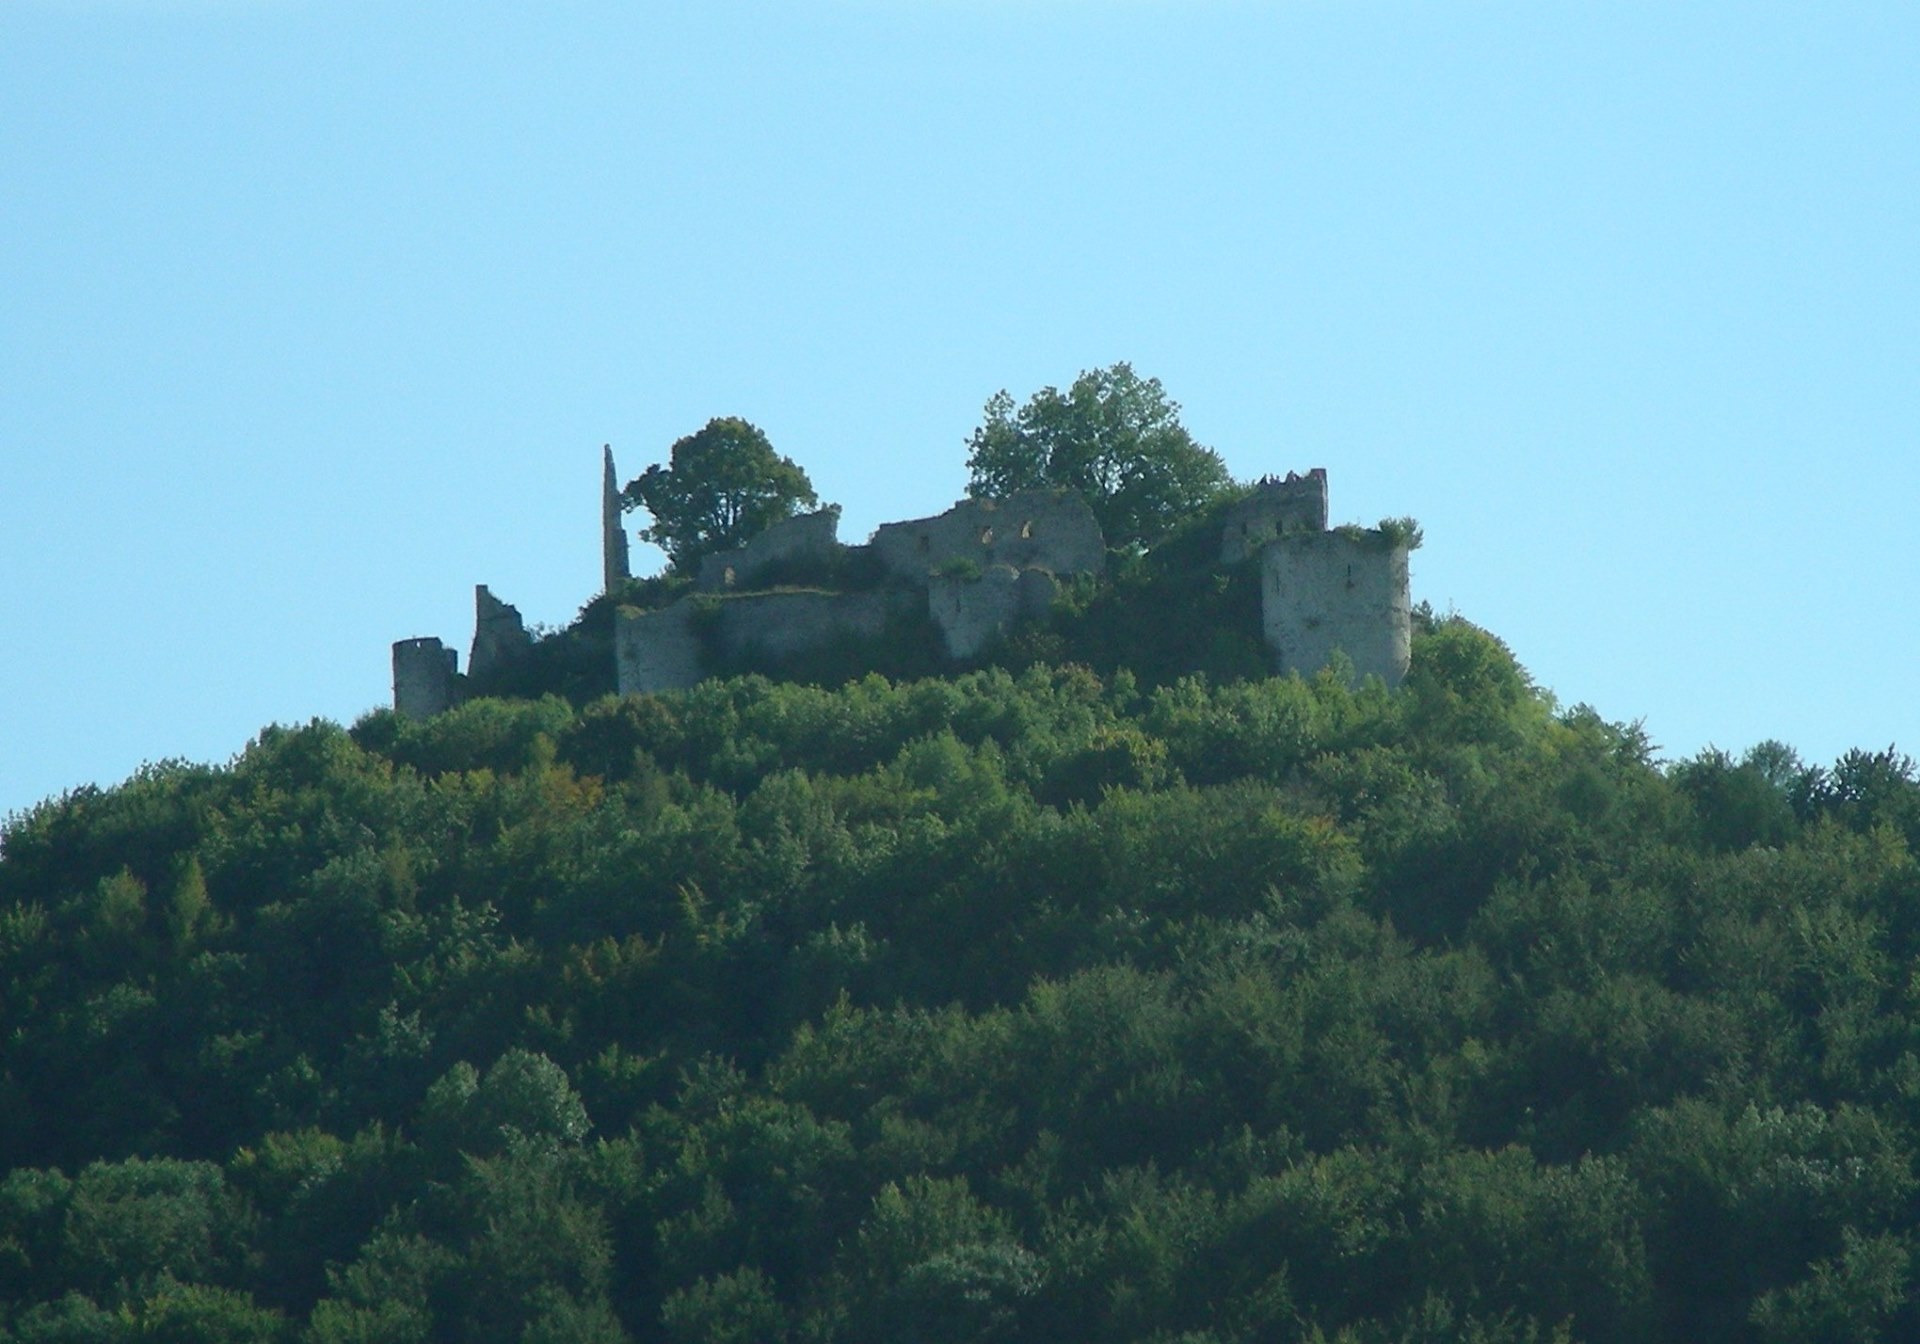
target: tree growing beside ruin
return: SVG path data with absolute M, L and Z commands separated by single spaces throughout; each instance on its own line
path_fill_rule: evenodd
M 623 508 L 646 510 L 653 522 L 636 533 L 640 539 L 663 548 L 674 571 L 685 573 L 696 569 L 703 555 L 736 547 L 775 523 L 819 503 L 805 471 L 790 459 L 776 453 L 764 431 L 739 417 L 719 417 L 672 445 L 668 464 L 654 464 L 621 490 Z
M 1065 393 L 1049 385 L 1019 407 L 1004 389 L 986 403 L 984 421 L 969 438 L 970 494 L 992 498 L 1027 489 L 1071 488 L 1084 494 L 1111 547 L 1153 543 L 1231 488 L 1232 480 L 1219 454 L 1195 441 L 1179 420 L 1179 408 L 1155 378 L 1141 379 L 1124 361 L 1109 368 L 1082 372 Z

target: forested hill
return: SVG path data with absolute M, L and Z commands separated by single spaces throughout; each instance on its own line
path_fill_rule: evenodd
M 1550 705 L 1496 640 L 1457 620 L 1421 636 L 1403 689 L 1350 691 L 1335 679 L 1166 683 L 1048 667 L 825 690 L 742 677 L 659 698 L 474 702 L 428 721 L 269 729 L 228 767 L 157 766 L 115 790 L 81 790 L 9 822 L 0 865 L 0 1341 L 1158 1341 L 1823 1341 L 1920 1338 L 1914 1257 L 1920 1078 L 1920 786 L 1892 751 L 1807 769 L 1783 747 L 1658 767 L 1638 730 Z

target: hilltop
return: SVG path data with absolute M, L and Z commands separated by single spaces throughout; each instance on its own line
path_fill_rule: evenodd
M 1109 672 L 1125 667 L 1154 685 L 1195 673 L 1223 680 L 1290 672 L 1309 675 L 1336 663 L 1350 681 L 1374 677 L 1391 689 L 1406 674 L 1415 622 L 1431 624 L 1431 613 L 1411 603 L 1407 555 L 1422 539 L 1413 519 L 1385 520 L 1376 528 L 1328 527 L 1328 478 L 1323 468 L 1225 489 L 1172 524 L 1152 548 L 1112 551 L 1085 496 L 1064 487 L 963 500 L 938 516 L 884 524 L 861 546 L 839 542 L 835 507 L 779 520 L 682 570 L 642 581 L 628 578 L 610 450 L 603 513 L 608 585 L 569 627 L 536 639 L 516 610 L 479 584 L 468 672 L 459 674 L 456 653 L 436 637 L 414 637 L 394 644 L 394 710 L 408 718 L 430 717 L 473 695 L 556 693 L 581 703 L 597 694 L 684 690 L 711 676 L 756 672 L 818 684 L 838 684 L 873 671 L 896 677 L 1071 661 Z
M 564 631 L 536 632 L 483 585 L 467 671 L 437 638 L 395 645 L 395 704 L 353 724 L 267 728 L 228 767 L 154 766 L 114 790 L 81 789 L 9 821 L 0 848 L 0 1341 L 602 1342 L 1087 1341 L 1091 1344 L 1806 1343 L 1920 1335 L 1913 1234 L 1920 1207 L 1920 1005 L 1906 969 L 1920 956 L 1920 780 L 1892 749 L 1810 767 L 1779 743 L 1663 765 L 1638 727 L 1554 703 L 1493 634 L 1409 601 L 1410 520 L 1330 528 L 1323 470 L 1239 485 L 1121 365 L 1016 408 L 997 396 L 973 442 L 976 494 L 847 546 L 804 474 L 744 420 L 716 419 L 624 488 L 603 461 L 604 587 Z M 623 515 L 639 499 L 669 572 L 631 579 Z

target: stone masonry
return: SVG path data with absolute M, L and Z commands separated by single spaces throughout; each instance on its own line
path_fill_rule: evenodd
M 938 516 L 881 525 L 867 544 L 887 580 L 875 591 L 831 592 L 808 589 L 753 591 L 753 587 L 794 561 L 833 561 L 850 551 L 837 540 L 837 507 L 778 523 L 742 547 L 706 558 L 695 583 L 701 594 L 657 610 L 619 609 L 615 621 L 616 678 L 622 695 L 684 689 L 704 677 L 703 649 L 727 655 L 793 656 L 838 638 L 878 636 L 894 615 L 919 607 L 933 621 L 948 656 L 961 663 L 977 658 L 1016 622 L 1044 616 L 1057 591 L 1057 578 L 1104 572 L 1107 552 L 1097 521 L 1083 498 L 1069 491 L 1030 491 L 998 500 L 966 499 Z M 1280 671 L 1312 675 L 1342 653 L 1357 677 L 1378 676 L 1390 687 L 1400 684 L 1410 662 L 1411 620 L 1407 548 L 1378 531 L 1328 530 L 1326 470 L 1263 479 L 1224 515 L 1218 561 L 1225 567 L 1256 558 L 1260 567 L 1262 633 Z M 443 712 L 461 696 L 456 653 L 436 638 L 415 638 L 393 645 L 394 708 L 401 716 L 420 718 Z M 469 677 L 484 680 L 532 647 L 519 611 L 479 585 Z M 629 576 L 611 450 L 603 452 L 603 580 L 610 591 Z
M 602 507 L 603 591 L 612 592 L 631 576 L 628 543 L 624 525 L 623 512 L 614 460 L 610 445 L 603 445 Z
M 615 633 L 616 687 L 624 695 L 688 689 L 703 678 L 700 638 L 693 625 L 694 606 L 684 601 L 652 611 L 625 607 L 616 612 Z
M 393 683 L 393 707 L 398 716 L 410 719 L 424 719 L 443 712 L 453 705 L 458 652 L 446 646 L 436 636 L 399 640 L 392 647 Z
M 475 632 L 468 661 L 469 679 L 483 682 L 527 653 L 532 647 L 532 636 L 526 629 L 520 613 L 515 607 L 496 598 L 485 584 L 476 585 L 476 617 Z
M 1260 552 L 1273 539 L 1292 532 L 1320 533 L 1328 529 L 1327 477 L 1324 468 L 1313 468 L 1303 476 L 1290 471 L 1284 479 L 1268 476 L 1257 483 L 1247 497 L 1231 507 L 1223 521 L 1220 555 L 1221 565 L 1234 565 Z
M 1267 546 L 1260 554 L 1263 634 L 1278 660 L 1279 670 L 1309 676 L 1328 665 L 1336 649 L 1347 656 L 1357 679 L 1376 674 L 1390 688 L 1398 685 L 1408 669 L 1411 645 L 1411 617 L 1407 547 L 1390 543 L 1380 532 L 1289 532 Z
M 1040 568 L 1017 570 L 1007 565 L 994 565 L 976 578 L 935 575 L 928 579 L 928 608 L 949 657 L 967 661 L 982 654 L 993 640 L 1018 621 L 1043 616 L 1058 590 L 1054 575 Z
M 1106 559 L 1105 541 L 1098 523 L 1083 498 L 1070 491 L 1026 491 L 999 500 L 965 499 L 936 517 L 880 525 L 870 544 L 889 573 L 908 582 L 924 582 L 927 576 L 965 561 L 979 573 L 999 564 L 1021 570 L 1035 567 L 1060 576 L 1103 573 Z
M 710 646 L 729 657 L 754 656 L 786 659 L 838 638 L 878 636 L 901 601 L 900 594 L 886 591 L 841 593 L 796 590 L 684 599 L 668 607 L 644 611 L 625 607 L 616 614 L 615 632 L 616 684 L 620 695 L 686 689 L 706 676 L 703 651 Z
M 841 549 L 836 535 L 840 509 L 834 505 L 816 512 L 793 517 L 774 524 L 742 547 L 702 557 L 695 585 L 701 593 L 753 588 L 768 571 L 779 565 L 804 560 L 828 560 Z

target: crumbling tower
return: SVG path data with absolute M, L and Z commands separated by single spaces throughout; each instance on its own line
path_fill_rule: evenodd
M 393 708 L 400 717 L 419 720 L 447 711 L 453 703 L 457 673 L 457 651 L 446 647 L 438 637 L 419 637 L 395 642 L 392 647 L 393 683 Z
M 1285 535 L 1297 533 L 1322 533 L 1328 529 L 1328 489 L 1326 469 L 1317 466 L 1303 475 L 1290 471 L 1282 478 L 1269 475 L 1257 482 L 1247 496 L 1230 509 L 1223 520 L 1222 541 L 1219 560 L 1222 565 L 1234 565 L 1260 553 L 1271 542 Z

